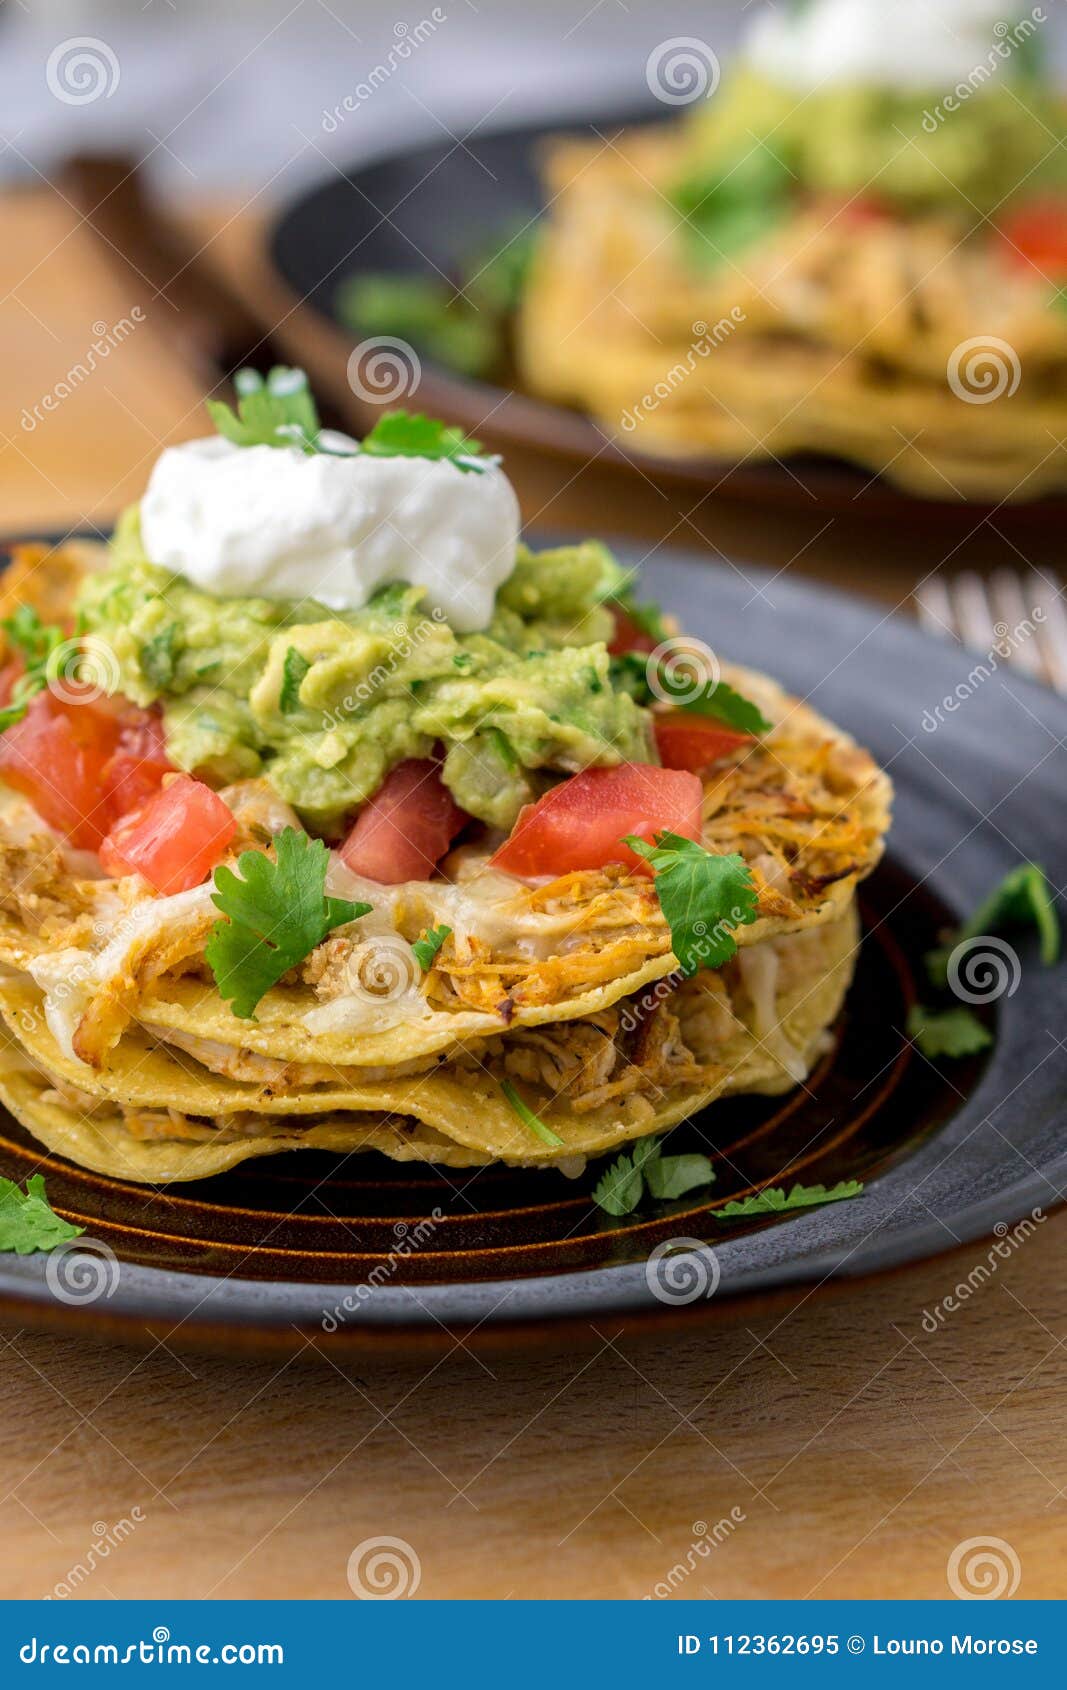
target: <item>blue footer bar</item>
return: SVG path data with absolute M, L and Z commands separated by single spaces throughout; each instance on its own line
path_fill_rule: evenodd
M 342 1602 L 11 1602 L 0 1604 L 0 1684 L 11 1686 L 105 1676 L 120 1681 L 149 1674 L 160 1684 L 173 1672 L 226 1682 L 227 1675 L 306 1685 L 312 1672 L 338 1674 L 338 1684 L 384 1686 L 416 1674 L 435 1690 L 450 1686 L 545 1690 L 643 1682 L 699 1690 L 728 1683 L 740 1687 L 893 1683 L 1038 1684 L 1048 1677 L 1062 1682 L 1067 1604 L 1007 1600 L 746 1602 L 427 1602 L 401 1599 Z

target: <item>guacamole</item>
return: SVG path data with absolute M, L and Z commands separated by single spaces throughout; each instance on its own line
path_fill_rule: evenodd
M 1051 88 L 1031 78 L 1022 86 L 991 84 L 965 90 L 963 98 L 934 88 L 928 96 L 867 84 L 834 82 L 800 97 L 750 64 L 736 67 L 713 99 L 703 104 L 689 121 L 691 173 L 729 176 L 761 140 L 791 179 L 791 187 L 832 194 L 870 193 L 913 211 L 949 210 L 974 223 L 1022 184 L 1028 194 L 1065 181 L 1065 158 L 1053 143 L 1064 131 L 1064 104 Z
M 312 829 L 334 835 L 398 762 L 444 749 L 443 778 L 462 809 L 504 830 L 545 785 L 539 770 L 564 772 L 628 761 L 657 762 L 648 713 L 613 683 L 607 645 L 615 623 L 603 599 L 622 579 L 608 549 L 594 542 L 535 553 L 520 545 L 514 571 L 498 591 L 493 619 L 485 632 L 457 635 L 444 618 L 421 609 L 422 589 L 397 584 L 384 587 L 359 611 L 331 611 L 310 601 L 218 597 L 147 561 L 135 509 L 120 522 L 108 568 L 86 580 L 80 602 L 81 626 L 108 644 L 118 663 L 115 689 L 142 706 L 161 705 L 170 760 L 216 783 L 263 776 Z

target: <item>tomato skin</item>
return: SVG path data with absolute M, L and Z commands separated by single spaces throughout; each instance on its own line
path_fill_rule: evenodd
M 651 842 L 656 833 L 667 831 L 700 842 L 703 788 L 696 774 L 630 762 L 614 768 L 590 768 L 565 780 L 521 812 L 511 835 L 491 859 L 491 865 L 521 877 L 557 876 L 574 870 L 603 868 L 607 863 L 620 863 L 645 873 L 652 873 L 647 863 L 621 842 L 629 833 Z
M 124 815 L 158 791 L 166 774 L 175 772 L 166 754 L 162 723 L 158 716 L 147 712 L 137 712 L 138 717 L 123 721 L 120 727 L 118 746 L 105 767 L 104 781 L 109 818 L 113 821 Z
M 752 736 L 687 712 L 671 711 L 653 715 L 653 726 L 657 746 L 663 767 L 675 770 L 686 770 L 698 774 L 752 741 Z
M 617 604 L 611 604 L 611 608 L 615 623 L 615 632 L 607 648 L 610 655 L 618 656 L 633 652 L 651 653 L 656 647 L 656 643 L 652 636 L 640 628 L 623 608 Z
M 177 776 L 146 801 L 117 820 L 100 847 L 100 862 L 106 873 L 115 877 L 138 872 L 158 893 L 170 895 L 201 886 L 225 855 L 237 829 L 237 820 L 221 799 L 205 784 L 184 773 Z
M 1000 220 L 1000 231 L 1007 258 L 1017 266 L 1033 268 L 1052 278 L 1067 278 L 1067 197 L 1050 194 L 1027 201 L 1016 209 L 1008 211 Z
M 429 878 L 468 818 L 441 781 L 438 764 L 430 759 L 406 759 L 392 769 L 381 786 L 360 812 L 339 851 L 343 861 L 355 873 L 385 885 Z
M 67 705 L 45 689 L 31 700 L 23 717 L 0 735 L 0 778 L 28 796 L 45 822 L 66 836 L 76 848 L 97 849 L 110 825 L 103 773 L 119 742 L 119 722 L 79 705 Z

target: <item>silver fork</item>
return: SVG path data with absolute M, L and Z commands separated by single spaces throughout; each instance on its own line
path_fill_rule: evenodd
M 1000 568 L 986 580 L 969 570 L 951 576 L 932 574 L 914 592 L 918 618 L 924 630 L 956 640 L 976 652 L 995 654 L 1002 661 L 1067 696 L 1067 611 L 1063 587 L 1057 577 L 1036 570 L 1025 573 Z

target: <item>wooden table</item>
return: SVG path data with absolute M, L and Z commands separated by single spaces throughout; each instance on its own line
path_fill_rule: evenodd
M 6 1596 L 37 1596 L 71 1587 L 88 1596 L 348 1597 L 347 1559 L 366 1538 L 399 1536 L 420 1560 L 422 1596 L 935 1596 L 947 1594 L 946 1563 L 964 1539 L 999 1537 L 1019 1560 L 1021 1597 L 1067 1592 L 1067 1462 L 1062 1431 L 1067 1369 L 1067 1215 L 1052 1216 L 941 1324 L 922 1318 L 987 1258 L 982 1244 L 870 1282 L 829 1284 L 751 1310 L 723 1304 L 718 1320 L 669 1339 L 623 1338 L 606 1322 L 580 1351 L 477 1357 L 459 1347 L 435 1363 L 342 1370 L 311 1353 L 287 1364 L 194 1357 L 161 1346 L 148 1355 L 27 1332 L 0 1333 L 0 1526 L 5 1542 Z M 6 202 L 0 262 L 0 351 L 6 376 L 0 496 L 6 533 L 105 522 L 138 491 L 161 444 L 203 431 L 199 386 L 174 353 L 164 308 L 134 298 L 61 203 L 35 195 Z M 792 565 L 900 602 L 924 557 L 892 531 L 849 538 L 838 524 L 811 539 L 760 513 L 726 509 L 703 514 L 724 552 Z M 547 487 L 542 469 L 518 468 L 526 508 L 599 533 L 606 525 L 590 489 Z M 67 375 L 139 303 L 145 315 L 85 376 Z M 246 275 L 251 235 L 237 224 L 213 248 Z M 613 506 L 611 527 L 650 531 L 654 510 Z M 995 533 L 981 534 L 966 556 L 1011 555 Z

